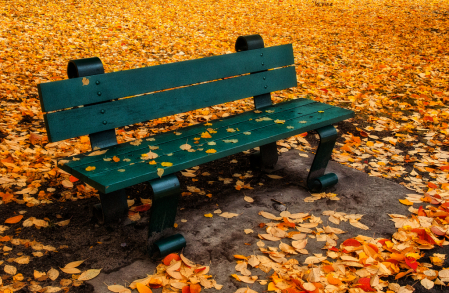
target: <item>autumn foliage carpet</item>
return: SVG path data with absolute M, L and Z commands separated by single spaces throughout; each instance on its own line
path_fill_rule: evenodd
M 448 196 L 449 188 L 449 92 L 448 88 L 449 48 L 449 3 L 443 0 L 315 1 L 284 0 L 258 1 L 145 1 L 141 0 L 129 1 L 58 1 L 12 0 L 1 1 L 0 10 L 0 138 L 0 205 L 7 205 L 13 201 L 30 207 L 52 202 L 93 196 L 96 192 L 55 168 L 55 159 L 87 151 L 90 147 L 88 136 L 48 144 L 36 84 L 65 79 L 68 60 L 98 56 L 102 60 L 106 72 L 117 71 L 234 52 L 234 42 L 239 35 L 260 34 L 268 47 L 292 42 L 295 53 L 298 87 L 272 94 L 274 102 L 304 97 L 354 110 L 357 116 L 345 125 L 333 156 L 334 160 L 372 175 L 393 180 L 420 194 Z M 252 100 L 248 99 L 217 106 L 147 122 L 117 130 L 119 143 L 188 125 L 224 117 L 252 109 Z M 313 141 L 313 134 L 309 134 L 299 145 L 281 140 L 280 151 L 293 148 L 310 149 L 307 140 Z M 333 3 L 328 6 L 318 6 L 317 2 Z

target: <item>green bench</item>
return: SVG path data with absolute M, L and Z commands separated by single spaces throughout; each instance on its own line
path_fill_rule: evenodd
M 104 74 L 102 62 L 97 57 L 70 61 L 68 65 L 68 79 L 37 85 L 49 141 L 53 142 L 89 134 L 93 151 L 67 158 L 58 162 L 60 168 L 99 190 L 101 203 L 95 206 L 94 211 L 101 222 L 108 222 L 118 218 L 128 211 L 125 188 L 148 180 L 153 190 L 153 203 L 150 213 L 149 232 L 150 236 L 174 225 L 180 190 L 179 180 L 173 173 L 256 147 L 260 147 L 260 152 L 256 157 L 262 166 L 274 166 L 278 157 L 276 141 L 308 131 L 317 130 L 321 140 L 307 180 L 308 189 L 316 192 L 338 183 L 337 175 L 324 173 L 338 134 L 332 124 L 353 117 L 352 111 L 306 99 L 297 99 L 272 105 L 270 92 L 297 86 L 292 44 L 264 48 L 263 39 L 258 35 L 238 37 L 235 46 L 237 53 Z M 115 128 L 241 99 L 253 96 L 256 110 L 201 124 L 191 126 L 145 138 L 140 141 L 117 144 Z M 195 144 L 195 138 L 200 138 L 199 143 Z

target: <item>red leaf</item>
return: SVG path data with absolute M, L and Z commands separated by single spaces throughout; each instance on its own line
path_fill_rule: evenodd
M 427 214 L 425 212 L 423 207 L 421 205 L 418 210 L 418 216 L 422 216 L 427 217 Z
M 150 204 L 146 204 L 142 205 L 134 207 L 134 211 L 141 212 L 143 212 L 148 210 L 152 207 L 151 206 Z
M 383 245 L 385 245 L 386 240 L 387 241 L 391 241 L 388 239 L 381 239 L 377 241 Z
M 349 239 L 348 239 L 343 242 L 343 245 L 346 246 L 350 246 L 357 247 L 361 246 L 361 243 L 355 239 L 351 239 L 353 238 Z
M 74 182 L 78 181 L 79 179 L 71 175 L 69 179 L 69 181 L 73 183 Z
M 365 291 L 369 292 L 373 292 L 376 291 L 375 289 L 371 287 L 370 282 L 370 278 L 361 278 L 358 280 L 358 284 L 356 286 L 360 288 Z
M 416 270 L 419 264 L 413 257 L 406 257 L 405 260 L 406 264 L 416 272 Z

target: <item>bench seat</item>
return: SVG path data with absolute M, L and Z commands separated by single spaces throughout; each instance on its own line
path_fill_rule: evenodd
M 265 107 L 254 111 L 250 111 L 210 122 L 182 128 L 177 131 L 164 133 L 148 138 L 143 138 L 140 144 L 129 142 L 102 149 L 108 151 L 100 155 L 90 156 L 91 152 L 67 158 L 59 162 L 59 167 L 105 194 L 125 188 L 132 185 L 158 178 L 158 168 L 164 168 L 164 176 L 173 173 L 259 146 L 315 129 L 353 117 L 352 111 L 302 98 Z M 153 160 L 157 163 L 149 164 L 150 160 L 141 155 L 150 152 L 150 146 L 154 149 L 151 151 L 159 156 Z M 180 145 L 188 143 L 195 152 L 191 152 L 180 149 Z M 211 138 L 201 138 L 204 132 L 209 132 Z M 174 165 L 166 167 L 162 166 L 161 162 L 168 162 Z M 86 171 L 86 167 L 96 167 L 91 171 Z M 120 161 L 111 160 L 115 155 Z

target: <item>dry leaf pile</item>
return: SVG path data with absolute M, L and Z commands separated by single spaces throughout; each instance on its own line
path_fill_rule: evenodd
M 261 240 L 257 243 L 261 254 L 248 256 L 238 255 L 233 256 L 238 260 L 235 269 L 240 273 L 231 275 L 237 280 L 249 284 L 258 282 L 262 285 L 268 284 L 267 291 L 287 293 L 312 292 L 316 293 L 327 292 L 346 292 L 357 293 L 370 292 L 411 293 L 415 289 L 408 285 L 403 287 L 397 283 L 382 280 L 383 277 L 394 276 L 395 280 L 408 276 L 421 283 L 424 288 L 430 289 L 436 285 L 445 286 L 449 284 L 449 268 L 442 268 L 446 255 L 434 253 L 430 258 L 432 263 L 419 262 L 425 255 L 425 251 L 437 246 L 449 245 L 449 200 L 441 198 L 438 194 L 426 194 L 421 200 L 434 204 L 425 207 L 409 208 L 412 213 L 411 217 L 395 214 L 389 215 L 398 230 L 391 239 L 374 238 L 361 235 L 345 240 L 337 247 L 338 235 L 346 232 L 337 228 L 323 225 L 321 218 L 307 213 L 292 214 L 286 210 L 278 216 L 262 211 L 258 214 L 273 221 L 266 223 L 260 223 L 259 228 L 266 228 L 266 234 L 257 234 Z M 359 222 L 362 215 L 328 211 L 324 211 L 322 215 L 329 216 L 329 221 L 337 225 L 342 221 L 348 221 L 351 225 L 367 231 L 368 227 Z M 326 253 L 309 256 L 301 263 L 293 257 L 298 254 L 309 254 L 306 248 L 310 238 L 323 243 Z M 260 280 L 254 268 L 271 274 L 269 280 Z M 236 292 L 252 292 L 246 287 Z
M 18 272 L 20 265 L 28 265 L 33 258 L 41 257 L 46 253 L 52 252 L 57 253 L 56 248 L 49 246 L 45 246 L 38 242 L 25 239 L 5 239 L 5 235 L 0 241 L 5 242 L 9 241 L 13 246 L 22 245 L 26 247 L 31 247 L 34 252 L 32 252 L 33 257 L 22 255 L 16 258 L 10 258 L 6 260 L 9 264 L 4 264 L 3 271 L 8 275 L 3 275 L 0 279 L 0 292 L 5 293 L 12 293 L 26 287 L 31 292 L 68 292 L 72 286 L 77 287 L 83 284 L 84 281 L 90 280 L 99 275 L 101 269 L 90 269 L 82 272 L 78 267 L 85 261 L 82 260 L 69 263 L 63 268 L 56 269 L 52 268 L 46 272 L 34 270 L 33 276 L 26 276 Z M 56 281 L 60 276 L 60 271 L 64 273 L 59 282 L 60 287 L 52 286 L 44 286 L 43 283 L 49 280 Z M 12 248 L 8 249 L 7 245 L 3 246 L 4 255 L 9 255 L 4 252 L 12 250 Z M 60 249 L 66 248 L 61 245 Z M 4 262 L 1 260 L 0 265 Z
M 129 286 L 129 288 L 137 290 L 142 293 L 152 292 L 151 289 L 162 288 L 164 293 L 177 292 L 195 293 L 199 293 L 203 288 L 206 289 L 214 288 L 219 291 L 223 286 L 216 283 L 216 282 L 209 273 L 209 266 L 204 266 L 198 265 L 188 259 L 182 254 L 170 254 L 164 258 L 163 263 L 159 264 L 156 269 L 157 270 L 156 274 L 149 275 L 145 278 L 133 281 Z M 130 291 L 124 288 L 129 291 L 119 291 L 124 293 Z M 118 292 L 110 289 L 109 290 L 113 292 Z

